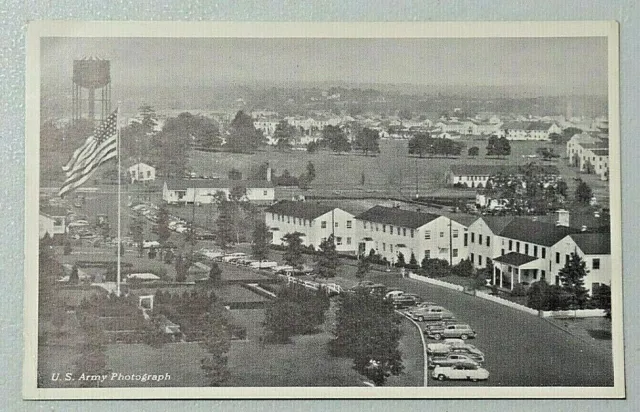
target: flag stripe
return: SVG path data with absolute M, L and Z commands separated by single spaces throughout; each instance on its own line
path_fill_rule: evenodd
M 67 177 L 59 191 L 59 196 L 61 196 L 85 183 L 99 166 L 108 160 L 118 156 L 118 148 L 117 109 L 95 129 L 93 136 L 88 137 L 81 147 L 76 150 L 67 164 L 62 168 Z
M 68 192 L 80 186 L 84 183 L 91 177 L 98 166 L 110 159 L 116 157 L 118 151 L 114 150 L 106 155 L 100 162 L 94 163 L 87 173 L 76 175 L 74 179 L 68 179 L 59 191 L 58 195 L 62 196 Z
M 88 155 L 83 159 L 75 163 L 72 169 L 66 172 L 67 177 L 70 177 L 72 175 L 85 168 L 97 157 L 99 158 L 99 154 L 103 151 L 110 146 L 114 146 L 117 144 L 116 139 L 115 135 L 109 138 L 92 151 L 92 153 Z

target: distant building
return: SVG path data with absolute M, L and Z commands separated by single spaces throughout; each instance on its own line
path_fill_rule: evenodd
M 44 206 L 40 208 L 39 219 L 39 238 L 42 239 L 47 234 L 53 238 L 57 238 L 65 235 L 67 231 L 67 210 L 60 207 Z
M 408 263 L 413 252 L 419 265 L 424 258 L 432 258 L 443 259 L 455 264 L 467 257 L 467 246 L 464 240 L 465 236 L 466 226 L 447 217 L 434 214 L 379 206 L 375 206 L 356 217 L 357 225 L 358 254 L 369 254 L 371 250 L 393 263 L 397 261 L 399 252 L 403 254 L 406 263 Z
M 569 164 L 576 167 L 581 171 L 597 174 L 601 180 L 607 180 L 609 172 L 609 156 L 608 139 L 603 139 L 587 133 L 573 135 L 567 143 L 567 156 Z
M 263 135 L 269 137 L 274 135 L 277 126 L 280 121 L 280 119 L 273 117 L 259 117 L 254 119 L 253 124 L 256 129 L 262 131 Z
M 504 123 L 500 128 L 500 136 L 505 137 L 509 140 L 524 140 L 545 141 L 549 140 L 549 135 L 554 134 L 559 134 L 563 131 L 556 123 L 552 123 L 539 121 L 513 121 Z
M 140 162 L 129 167 L 128 172 L 130 183 L 143 182 L 155 181 L 156 177 L 156 168 L 145 163 Z
M 216 195 L 221 191 L 227 200 L 232 190 L 237 187 L 246 189 L 246 193 L 241 200 L 259 203 L 269 203 L 273 202 L 275 198 L 274 189 L 272 182 L 266 180 L 262 181 L 215 179 L 185 179 L 183 180 L 168 180 L 164 182 L 163 189 L 163 200 L 169 204 L 192 204 L 195 202 L 196 205 L 214 203 Z
M 318 248 L 321 242 L 326 240 L 333 234 L 337 252 L 352 252 L 356 251 L 355 232 L 355 220 L 354 215 L 339 208 L 332 206 L 310 202 L 290 201 L 281 201 L 266 209 L 265 221 L 272 234 L 271 244 L 282 245 L 287 244 L 281 239 L 288 233 L 299 232 L 303 234 L 302 239 L 303 245 Z
M 560 280 L 557 274 L 564 266 L 572 253 L 576 253 L 585 263 L 588 272 L 587 276 L 583 279 L 585 288 L 592 294 L 599 287 L 603 285 L 610 285 L 611 281 L 611 244 L 610 240 L 611 236 L 609 232 L 597 233 L 586 233 L 582 232 L 568 235 L 556 243 L 552 248 L 551 270 L 555 277 L 549 281 L 558 284 Z
M 472 188 L 485 188 L 490 178 L 498 174 L 509 175 L 519 175 L 523 173 L 522 167 L 512 165 L 451 165 L 445 176 L 446 183 L 450 185 L 461 185 Z M 550 177 L 559 177 L 560 173 L 557 167 L 550 165 L 535 166 L 538 173 Z

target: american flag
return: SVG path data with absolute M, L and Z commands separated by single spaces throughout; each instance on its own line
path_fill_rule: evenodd
M 72 156 L 63 169 L 66 175 L 66 179 L 59 191 L 58 195 L 62 197 L 66 193 L 80 186 L 88 180 L 99 165 L 117 156 L 117 134 L 118 110 L 116 110 L 99 125 L 94 131 L 93 135 L 87 138 L 83 145 L 76 149 Z

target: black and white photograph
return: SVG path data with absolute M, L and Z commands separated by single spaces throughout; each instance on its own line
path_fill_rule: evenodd
M 624 398 L 617 24 L 610 22 L 516 23 L 146 23 L 33 24 L 27 44 L 27 146 L 24 397 L 33 399 L 162 398 Z

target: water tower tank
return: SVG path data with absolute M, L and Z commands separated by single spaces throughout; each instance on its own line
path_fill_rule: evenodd
M 111 108 L 111 94 L 110 61 L 96 57 L 77 59 L 73 61 L 73 109 L 72 117 L 74 122 L 84 121 L 88 121 L 94 125 L 104 120 L 109 115 Z
M 83 88 L 90 89 L 98 89 L 104 87 L 110 83 L 110 61 L 94 57 L 78 60 L 74 60 L 73 65 L 73 82 Z

